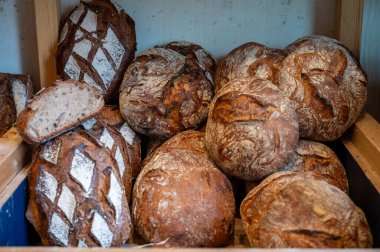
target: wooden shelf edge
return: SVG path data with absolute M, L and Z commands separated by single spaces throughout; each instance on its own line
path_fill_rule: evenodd
M 28 175 L 30 168 L 29 164 L 28 166 L 23 167 L 11 181 L 1 192 L 0 195 L 0 210 L 8 200 L 13 194 Z
M 359 165 L 367 177 L 371 182 L 378 192 L 380 193 L 380 125 L 372 116 L 367 113 L 363 113 L 357 122 L 355 123 L 352 134 L 350 138 L 343 141 L 343 143 L 352 156 Z

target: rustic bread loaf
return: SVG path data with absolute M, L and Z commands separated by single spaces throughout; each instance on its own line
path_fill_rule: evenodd
M 104 101 L 98 90 L 86 84 L 71 80 L 65 81 L 56 81 L 53 86 L 43 90 L 34 97 L 28 104 L 26 108 L 22 111 L 17 119 L 15 126 L 24 140 L 30 143 L 42 143 L 66 131 L 71 129 L 90 118 L 96 115 L 104 105 Z
M 136 49 L 135 23 L 119 6 L 113 4 L 113 1 L 107 0 L 94 0 L 92 1 L 81 1 L 79 5 L 63 21 L 58 45 L 57 58 L 57 70 L 64 80 L 69 79 L 78 80 L 89 84 L 95 87 L 103 94 L 106 101 L 108 102 L 117 97 L 124 72 L 134 57 L 134 53 Z
M 175 136 L 167 141 L 161 146 L 144 161 L 143 168 L 134 186 L 132 211 L 133 221 L 138 232 L 146 241 L 151 242 L 166 241 L 166 245 L 189 247 L 203 247 L 220 246 L 226 243 L 233 230 L 235 209 L 233 193 L 230 182 L 215 166 L 208 158 L 203 143 L 203 133 L 194 131 L 186 131 Z
M 249 42 L 238 47 L 233 50 L 222 59 L 218 65 L 215 75 L 216 90 L 218 90 L 225 84 L 234 79 L 244 77 L 254 77 L 266 79 L 275 84 L 278 84 L 278 72 L 282 65 L 282 62 L 286 55 L 282 50 L 269 48 L 261 44 L 253 42 Z
M 325 141 L 330 141 L 339 138 L 357 119 L 366 102 L 367 97 L 366 82 L 367 82 L 366 75 L 361 69 L 359 64 L 351 54 L 349 50 L 336 40 L 320 36 L 311 36 L 299 40 L 295 42 L 286 49 L 290 54 L 283 60 L 283 65 L 279 72 L 279 87 L 285 95 L 296 103 L 300 127 L 300 136 L 314 140 Z
M 29 203 L 26 215 L 28 219 L 33 225 L 40 236 L 43 245 L 90 247 L 97 246 L 107 247 L 122 246 L 128 238 L 131 230 L 131 225 L 127 199 L 123 183 L 117 163 L 108 149 L 99 145 L 97 141 L 83 131 L 77 131 L 64 134 L 40 146 L 33 160 L 29 177 Z
M 86 129 L 90 129 L 96 122 L 113 127 L 115 129 L 121 134 L 125 141 L 126 145 L 126 151 L 124 152 L 126 156 L 129 160 L 128 163 L 132 170 L 132 180 L 134 180 L 138 175 L 141 169 L 141 140 L 139 136 L 135 133 L 123 119 L 117 106 L 110 106 L 108 105 L 103 107 L 99 114 L 94 118 L 87 120 L 83 125 Z
M 31 79 L 29 75 L 14 74 L 0 73 L 0 136 L 7 132 L 13 125 L 17 117 L 27 104 L 27 100 L 31 97 L 33 88 Z
M 323 176 L 313 172 L 304 172 L 300 173 L 290 172 L 279 172 L 267 178 L 257 187 L 250 192 L 243 202 L 240 209 L 244 227 L 252 247 L 265 247 L 269 248 L 282 247 L 317 248 L 327 247 L 334 248 L 358 248 L 372 247 L 372 236 L 364 214 L 361 209 L 357 207 L 345 193 L 333 185 L 327 182 Z
M 99 144 L 109 149 L 113 158 L 116 160 L 117 164 L 124 186 L 127 199 L 129 202 L 131 198 L 132 188 L 132 166 L 130 162 L 128 154 L 129 152 L 126 142 L 122 136 L 117 130 L 98 121 L 89 129 L 87 131 L 88 134 L 98 141 Z
M 195 128 L 206 119 L 209 108 L 214 92 L 214 86 L 211 75 L 208 71 L 211 67 L 208 60 L 204 60 L 205 56 L 198 56 L 206 53 L 196 53 L 204 50 L 199 49 L 194 52 L 192 48 L 200 48 L 200 46 L 181 43 L 171 43 L 171 44 L 153 48 L 145 51 L 140 54 L 127 69 L 120 90 L 120 109 L 121 113 L 131 127 L 137 132 L 151 137 L 168 138 L 184 130 Z
M 257 79 L 248 77 L 235 79 L 223 86 L 218 92 L 211 104 L 206 129 L 206 147 L 211 158 L 226 174 L 246 180 L 258 180 L 282 169 L 289 163 L 298 143 L 298 124 L 296 114 L 289 100 L 282 94 L 278 88 L 269 81 L 264 79 Z

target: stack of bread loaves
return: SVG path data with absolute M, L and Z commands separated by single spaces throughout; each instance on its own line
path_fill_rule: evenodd
M 82 1 L 62 22 L 56 63 L 62 79 L 35 95 L 22 111 L 26 98 L 25 87 L 14 81 L 8 86 L 0 86 L 7 90 L 6 103 L 17 103 L 13 110 L 0 111 L 0 116 L 11 122 L 19 114 L 15 126 L 26 142 L 38 145 L 34 154 L 29 177 L 29 203 L 26 215 L 37 231 L 44 245 L 88 247 L 117 247 L 124 246 L 134 228 L 144 241 L 160 247 L 214 247 L 227 246 L 233 232 L 236 213 L 235 190 L 245 183 L 249 191 L 240 207 L 240 213 L 251 247 L 368 247 L 372 246 L 372 236 L 364 214 L 348 197 L 349 186 L 343 166 L 333 151 L 319 141 L 330 141 L 339 138 L 357 119 L 366 102 L 366 76 L 348 49 L 336 40 L 320 36 L 311 36 L 299 39 L 283 50 L 269 48 L 254 42 L 245 44 L 231 51 L 217 66 L 214 58 L 199 45 L 187 42 L 173 42 L 146 50 L 135 58 L 136 42 L 133 20 L 111 0 Z M 149 138 L 150 143 L 147 157 L 141 163 L 140 137 L 137 133 Z

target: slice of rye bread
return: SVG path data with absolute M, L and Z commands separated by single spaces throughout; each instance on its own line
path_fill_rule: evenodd
M 59 80 L 52 86 L 43 90 L 30 100 L 27 106 L 20 114 L 16 121 L 15 126 L 25 141 L 29 143 L 42 143 L 47 141 L 58 135 L 71 129 L 90 118 L 98 114 L 104 105 L 104 101 L 100 92 L 95 88 L 87 84 L 72 80 L 63 81 Z

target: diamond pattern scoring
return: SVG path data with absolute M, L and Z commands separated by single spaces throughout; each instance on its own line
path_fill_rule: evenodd
M 73 52 L 77 53 L 80 56 L 84 59 L 88 60 L 88 55 L 91 50 L 92 46 L 92 43 L 88 40 L 86 39 L 84 39 L 76 43 L 75 44 L 73 48 Z
M 126 142 L 130 145 L 134 144 L 133 143 L 133 141 L 136 135 L 136 133 L 131 129 L 127 123 L 124 123 L 120 129 L 119 131 L 122 135 Z
M 96 88 L 103 94 L 105 94 L 105 92 L 102 87 L 100 87 L 98 83 L 97 83 L 86 73 L 85 72 L 83 79 L 84 82 Z
M 91 228 L 91 232 L 94 237 L 99 241 L 102 247 L 106 247 L 106 248 L 111 246 L 113 238 L 113 233 L 110 229 L 107 223 L 104 219 L 99 213 L 95 212 L 94 214 L 93 221 Z
M 116 223 L 118 223 L 122 211 L 123 197 L 122 199 L 123 193 L 121 186 L 120 186 L 118 181 L 113 172 L 111 170 L 110 179 L 110 186 L 109 191 L 107 195 L 107 199 L 114 207 L 115 211 L 115 215 Z
M 111 150 L 112 150 L 113 144 L 114 146 L 114 141 L 112 137 L 106 127 L 104 127 L 104 129 L 100 138 L 100 142 L 106 147 Z
M 60 216 L 55 213 L 53 213 L 51 220 L 49 224 L 48 233 L 52 234 L 56 239 L 60 241 L 63 245 L 68 246 L 68 240 L 69 230 L 69 226 L 64 222 Z
M 74 56 L 70 56 L 65 66 L 64 71 L 71 79 L 78 80 L 80 76 L 81 69 L 77 62 L 76 61 L 73 57 Z
M 106 57 L 104 53 L 101 48 L 99 48 L 96 53 L 92 63 L 93 66 L 101 78 L 104 84 L 107 88 L 109 87 L 114 77 L 115 73 L 112 66 Z
M 97 15 L 93 12 L 91 10 L 87 10 L 87 13 L 82 22 L 80 26 L 85 30 L 89 32 L 95 32 L 97 29 Z
M 66 216 L 72 224 L 76 205 L 76 201 L 75 196 L 68 187 L 64 184 L 63 183 L 62 190 L 60 197 L 58 201 L 58 207 L 64 212 Z
M 40 154 L 41 157 L 47 161 L 55 165 L 57 164 L 61 148 L 62 142 L 61 144 L 61 140 L 57 139 L 56 139 L 48 142 L 44 145 L 41 153 Z
M 36 187 L 36 191 L 43 193 L 53 204 L 54 202 L 54 200 L 56 196 L 58 184 L 58 182 L 54 176 L 48 172 L 43 169 L 41 169 L 37 186 Z
M 117 162 L 119 168 L 120 176 L 121 178 L 124 174 L 125 168 L 125 166 L 122 154 L 119 148 L 120 147 L 117 147 L 115 155 L 115 159 Z
M 115 34 L 111 27 L 109 27 L 107 31 L 107 33 L 104 39 L 103 46 L 108 52 L 112 58 L 117 68 L 119 68 L 120 65 L 125 52 L 125 50 L 123 46 Z
M 77 149 L 76 148 L 75 153 L 71 165 L 70 174 L 74 180 L 80 184 L 85 192 L 88 193 L 90 188 L 92 178 L 94 171 L 95 166 L 95 162 L 90 158 L 86 155 L 82 153 Z

